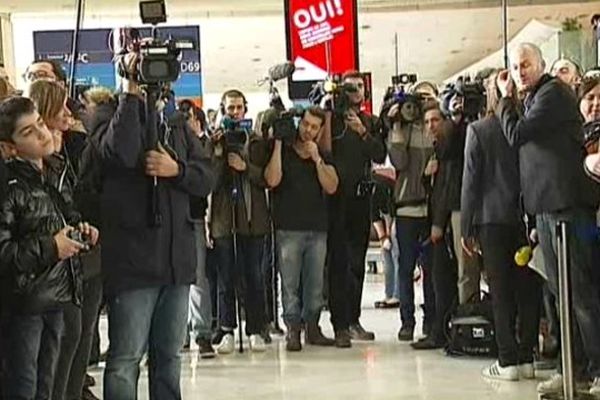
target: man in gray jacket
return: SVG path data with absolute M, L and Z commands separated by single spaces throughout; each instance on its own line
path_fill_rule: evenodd
M 399 260 L 400 308 L 401 328 L 397 338 L 401 341 L 412 341 L 415 327 L 414 282 L 414 271 L 417 260 L 421 255 L 421 264 L 424 269 L 431 269 L 431 249 L 426 243 L 430 235 L 430 223 L 427 204 L 427 193 L 422 181 L 424 173 L 433 154 L 433 139 L 427 136 L 421 121 L 405 124 L 398 120 L 399 108 L 396 104 L 389 111 L 387 116 L 393 123 L 388 139 L 388 150 L 391 161 L 397 172 L 397 177 L 394 193 L 397 237 L 400 255 Z M 434 308 L 433 289 L 430 279 L 431 273 L 425 273 L 424 293 L 425 301 L 424 333 L 428 334 L 428 329 L 433 321 Z M 420 96 L 435 100 L 436 92 L 423 90 Z M 434 168 L 434 163 L 430 163 L 429 168 Z M 424 89 L 426 85 L 416 85 Z

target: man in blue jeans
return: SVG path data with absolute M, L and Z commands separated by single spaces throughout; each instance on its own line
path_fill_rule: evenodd
M 568 86 L 544 73 L 545 64 L 540 49 L 532 44 L 525 43 L 516 47 L 510 55 L 511 70 L 501 72 L 498 77 L 498 86 L 502 95 L 496 113 L 501 122 L 504 134 L 510 145 L 519 149 L 520 176 L 525 208 L 528 213 L 536 215 L 540 245 L 543 252 L 550 290 L 557 296 L 558 290 L 558 272 L 556 232 L 558 222 L 566 221 L 570 224 L 567 236 L 569 251 L 568 269 L 570 274 L 573 310 L 573 352 L 575 360 L 575 380 L 582 383 L 591 378 L 592 384 L 590 390 L 591 395 L 600 395 L 600 306 L 599 290 L 594 280 L 593 252 L 595 225 L 594 215 L 598 204 L 598 196 L 595 185 L 585 177 L 583 166 L 583 131 L 576 98 Z M 559 373 L 539 385 L 537 390 L 541 393 L 561 392 L 564 378 L 559 368 Z M 515 90 L 528 94 L 524 101 L 525 111 L 522 117 L 511 98 Z
M 181 400 L 180 377 L 181 363 L 179 354 L 183 344 L 188 313 L 189 285 L 195 281 L 196 261 L 194 226 L 189 217 L 190 195 L 202 197 L 209 194 L 214 180 L 210 168 L 210 161 L 202 156 L 199 140 L 184 122 L 171 124 L 170 135 L 158 123 L 153 104 L 146 105 L 137 82 L 123 78 L 123 90 L 115 110 L 107 110 L 96 114 L 98 131 L 91 134 L 101 137 L 99 150 L 101 159 L 103 181 L 101 199 L 103 237 L 102 256 L 102 268 L 105 275 L 105 291 L 109 308 L 109 334 L 110 346 L 104 378 L 104 399 L 109 400 L 132 400 L 137 398 L 140 363 L 145 353 L 150 357 L 148 367 L 150 398 L 165 400 Z M 158 126 L 158 144 L 149 150 L 145 134 L 153 122 Z M 135 55 L 129 54 L 123 58 L 130 77 L 137 77 Z M 157 187 L 154 193 L 149 190 L 154 183 Z
M 330 346 L 334 345 L 334 341 L 323 336 L 318 324 L 321 310 L 324 304 L 323 293 L 324 267 L 326 254 L 328 222 L 326 196 L 336 192 L 338 185 L 338 178 L 335 168 L 323 158 L 329 158 L 320 151 L 317 143 L 326 119 L 325 113 L 316 106 L 305 111 L 296 135 L 291 137 L 289 132 L 274 131 L 275 138 L 272 156 L 265 170 L 265 179 L 269 187 L 273 189 L 273 218 L 276 231 L 276 243 L 282 280 L 283 317 L 288 329 L 286 348 L 289 351 L 300 351 L 302 347 L 300 334 L 302 322 L 306 323 L 306 342 L 313 345 Z

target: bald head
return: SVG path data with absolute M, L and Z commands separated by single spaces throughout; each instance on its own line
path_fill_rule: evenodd
M 544 74 L 545 64 L 541 50 L 535 45 L 531 43 L 521 43 L 510 52 L 510 66 L 512 78 L 516 85 L 518 90 L 526 92 L 531 91 L 537 84 Z

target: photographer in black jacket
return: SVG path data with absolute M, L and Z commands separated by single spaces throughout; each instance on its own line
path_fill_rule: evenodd
M 180 380 L 181 364 L 179 353 L 183 345 L 188 314 L 189 285 L 195 281 L 196 257 L 193 222 L 189 217 L 190 196 L 207 196 L 214 182 L 209 159 L 202 157 L 198 142 L 186 124 L 176 124 L 168 130 L 162 124 L 158 130 L 158 144 L 156 148 L 149 148 L 146 140 L 149 127 L 146 121 L 155 111 L 155 104 L 145 104 L 144 95 L 138 83 L 128 79 L 122 79 L 123 90 L 114 113 L 107 108 L 104 113 L 97 112 L 96 118 L 104 122 L 97 125 L 99 129 L 107 129 L 101 136 L 102 178 L 101 208 L 102 214 L 102 269 L 105 276 L 105 291 L 109 307 L 109 331 L 110 347 L 104 379 L 104 399 L 116 400 L 136 398 L 140 363 L 147 350 L 149 359 L 151 397 L 162 400 L 181 399 Z M 149 217 L 152 201 L 150 188 L 153 182 L 157 182 L 158 211 L 163 219 L 159 224 Z M 123 62 L 130 76 L 136 76 L 138 54 L 131 53 L 126 55 Z
M 556 296 L 558 289 L 558 270 L 556 240 L 556 225 L 561 221 L 569 221 L 569 230 L 567 236 L 574 311 L 574 354 L 585 354 L 589 362 L 586 375 L 586 365 L 579 360 L 575 360 L 576 380 L 593 379 L 590 394 L 600 394 L 600 297 L 593 278 L 593 247 L 595 243 L 595 218 L 598 199 L 584 173 L 582 166 L 584 153 L 582 127 L 576 98 L 572 90 L 562 82 L 543 73 L 545 65 L 540 49 L 532 44 L 524 43 L 515 48 L 511 54 L 511 71 L 502 71 L 498 77 L 498 84 L 502 97 L 496 112 L 502 126 L 503 132 L 510 145 L 519 149 L 520 176 L 526 212 L 536 215 L 536 224 L 541 248 L 543 252 L 550 288 Z M 544 393 L 562 391 L 563 378 L 560 372 L 538 386 L 538 391 Z M 516 89 L 528 94 L 524 101 L 525 113 L 521 116 L 511 98 Z
M 361 340 L 374 340 L 374 333 L 365 331 L 360 323 L 361 303 L 365 271 L 365 259 L 368 246 L 370 230 L 371 171 L 372 162 L 381 163 L 385 162 L 386 150 L 378 119 L 359 110 L 365 99 L 365 83 L 359 72 L 351 72 L 344 75 L 343 84 L 355 86 L 356 90 L 341 94 L 347 97 L 348 109 L 333 113 L 331 123 L 332 153 L 340 181 L 337 193 L 331 198 L 330 211 L 330 226 L 328 238 L 328 255 L 331 320 L 335 331 L 336 347 L 351 347 L 350 339 Z

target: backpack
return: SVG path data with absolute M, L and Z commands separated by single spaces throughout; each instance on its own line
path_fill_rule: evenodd
M 495 332 L 493 314 L 491 300 L 489 294 L 483 292 L 483 296 L 480 302 L 470 301 L 457 307 L 449 320 L 448 343 L 446 350 L 446 354 L 450 356 L 473 356 L 496 357 L 497 353 L 497 345 L 495 339 Z M 479 296 L 478 292 L 475 296 Z

